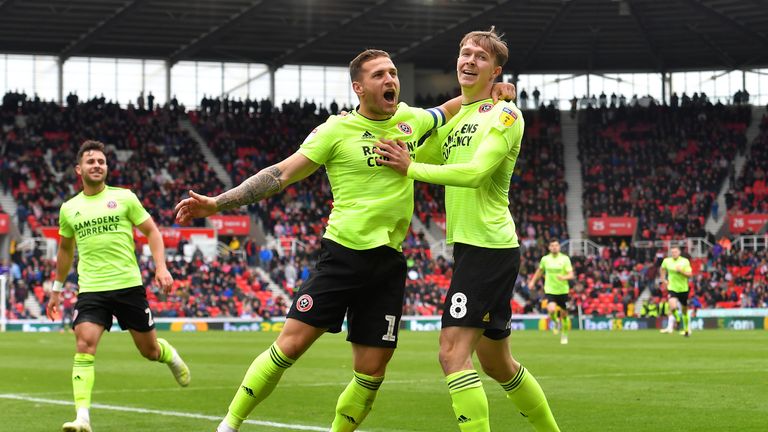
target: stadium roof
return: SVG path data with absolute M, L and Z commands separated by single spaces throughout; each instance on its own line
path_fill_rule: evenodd
M 389 50 L 398 62 L 414 62 L 417 68 L 452 69 L 460 37 L 467 31 L 487 28 L 492 24 L 505 33 L 512 53 L 506 72 L 582 71 L 642 71 L 749 68 L 768 64 L 768 0 L 327 0 L 0 0 L 0 52 L 56 55 L 66 59 L 73 56 L 160 58 L 175 62 L 183 60 L 255 62 L 280 66 L 286 64 L 346 65 L 354 54 L 367 47 Z

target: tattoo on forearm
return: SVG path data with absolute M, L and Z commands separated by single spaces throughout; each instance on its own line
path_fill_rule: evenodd
M 223 211 L 254 203 L 278 193 L 282 188 L 280 177 L 282 173 L 280 169 L 275 166 L 271 166 L 260 171 L 256 174 L 250 177 L 238 186 L 220 195 L 216 199 L 216 203 L 218 211 Z

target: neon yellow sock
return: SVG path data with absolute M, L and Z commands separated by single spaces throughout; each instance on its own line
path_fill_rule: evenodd
M 354 376 L 346 388 L 339 397 L 336 407 L 336 414 L 331 429 L 332 432 L 352 432 L 361 424 L 371 410 L 379 388 L 385 377 L 375 377 L 363 374 L 358 372 L 354 372 Z
M 689 316 L 686 312 L 685 314 L 682 314 L 683 326 L 684 331 L 689 331 L 689 320 L 690 322 Z
M 229 406 L 228 412 L 225 418 L 226 424 L 237 430 L 243 422 L 258 404 L 269 396 L 281 378 L 284 371 L 294 364 L 295 360 L 289 358 L 282 353 L 274 342 L 273 345 L 254 360 L 246 373 L 241 385 Z
M 521 365 L 519 370 L 515 376 L 509 381 L 505 383 L 501 383 L 502 388 L 506 391 L 507 396 L 524 417 L 532 424 L 537 432 L 559 432 L 559 429 L 548 404 L 544 393 L 536 379 Z
M 166 364 L 171 362 L 173 355 L 173 348 L 171 344 L 166 340 L 162 338 L 157 338 L 158 345 L 160 346 L 160 355 L 157 361 Z
M 571 320 L 569 316 L 565 316 L 567 317 L 563 318 L 563 325 L 562 329 L 563 333 L 567 333 L 571 328 Z
M 464 370 L 448 375 L 446 378 L 452 400 L 452 404 L 457 420 L 459 428 L 461 432 L 490 432 L 488 401 L 478 374 L 475 370 Z
M 95 380 L 95 356 L 87 353 L 76 353 L 74 357 L 72 373 L 72 380 L 74 400 L 76 409 L 84 408 L 89 409 L 91 404 L 91 398 L 92 390 Z

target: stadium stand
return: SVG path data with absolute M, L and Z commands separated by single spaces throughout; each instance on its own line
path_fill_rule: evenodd
M 696 94 L 691 98 L 684 94 L 677 105 L 675 97 L 671 106 L 627 106 L 591 108 L 580 111 L 579 147 L 584 181 L 584 202 L 586 216 L 638 216 L 640 237 L 645 240 L 704 236 L 704 223 L 711 210 L 711 205 L 729 171 L 736 153 L 746 148 L 745 131 L 750 119 L 750 106 L 728 106 L 710 103 L 705 96 Z
M 768 215 L 768 115 L 763 115 L 760 126 L 761 133 L 754 141 L 751 146 L 747 163 L 741 175 L 736 182 L 736 187 L 726 195 L 726 203 L 729 213 L 734 214 L 761 213 Z
M 59 204 L 76 190 L 73 176 L 65 172 L 73 164 L 75 143 L 90 136 L 113 144 L 111 182 L 133 188 L 160 224 L 173 224 L 171 208 L 189 186 L 213 194 L 223 188 L 194 144 L 178 126 L 178 120 L 186 115 L 203 135 L 236 184 L 260 169 L 292 154 L 308 132 L 330 114 L 310 103 L 289 102 L 275 109 L 266 101 L 238 102 L 206 98 L 198 111 L 184 112 L 182 106 L 159 107 L 153 111 L 131 108 L 124 109 L 97 98 L 81 103 L 71 98 L 67 107 L 10 94 L 3 98 L 2 125 L 2 186 L 17 198 L 21 225 L 56 225 Z M 583 110 L 582 124 L 594 133 L 594 139 L 582 141 L 583 159 L 597 162 L 584 170 L 589 212 L 622 211 L 642 217 L 643 237 L 680 237 L 691 232 L 691 224 L 676 224 L 666 219 L 687 210 L 691 221 L 698 222 L 730 165 L 726 152 L 742 148 L 748 108 L 725 107 L 692 100 L 677 108 L 608 107 Z M 270 260 L 263 260 L 250 239 L 243 247 L 247 255 L 207 262 L 197 255 L 190 261 L 169 259 L 169 268 L 175 279 L 176 290 L 167 296 L 150 287 L 148 297 L 158 317 L 268 317 L 284 315 L 287 301 L 264 287 L 268 284 L 253 268 L 258 265 L 291 296 L 309 276 L 332 200 L 323 170 L 274 197 L 247 210 L 260 218 L 267 232 L 279 240 Z M 542 289 L 529 292 L 524 282 L 535 270 L 548 238 L 567 236 L 565 196 L 559 111 L 545 107 L 525 112 L 528 126 L 509 197 L 524 249 L 514 313 L 543 312 L 545 303 Z M 589 315 L 633 316 L 638 296 L 646 289 L 659 296 L 655 280 L 660 251 L 633 249 L 624 242 L 605 247 L 601 255 L 572 257 L 577 276 L 573 289 L 573 305 Z M 697 303 L 704 307 L 758 307 L 768 302 L 766 252 L 724 250 L 718 245 L 706 259 L 693 260 L 698 272 L 692 283 Z M 411 230 L 403 246 L 409 268 L 404 313 L 419 315 L 439 315 L 452 273 L 451 260 L 433 253 L 425 234 Z M 52 279 L 53 264 L 38 255 L 17 252 L 7 267 L 13 278 L 10 301 L 12 318 L 39 316 L 46 301 L 44 285 Z M 417 183 L 415 214 L 425 225 L 445 226 L 442 187 Z M 764 175 L 765 119 L 760 144 L 752 146 L 752 158 L 742 182 L 753 186 Z M 683 166 L 689 172 L 716 161 L 700 185 L 678 179 L 670 169 L 681 154 L 693 161 Z M 642 171 L 632 154 L 655 157 L 657 171 Z M 629 175 L 641 175 L 634 188 L 612 189 L 607 185 L 624 184 Z M 678 204 L 662 207 L 657 200 L 667 188 Z M 659 146 L 673 146 L 674 158 L 656 158 Z M 140 265 L 148 287 L 151 265 L 144 259 Z M 643 203 L 657 203 L 649 216 L 641 212 Z M 652 221 L 667 221 L 668 229 L 653 229 Z M 682 199 L 689 191 L 694 198 L 691 204 Z M 743 191 L 754 205 L 762 202 Z M 659 180 L 650 184 L 650 175 L 659 175 Z M 174 172 L 174 182 L 165 172 Z
M 72 170 L 78 145 L 86 139 L 96 139 L 109 144 L 110 185 L 129 187 L 135 192 L 160 226 L 173 226 L 173 207 L 190 188 L 214 193 L 222 191 L 224 186 L 209 167 L 196 145 L 178 125 L 179 118 L 185 114 L 181 106 L 158 107 L 153 111 L 129 107 L 125 109 L 102 98 L 95 98 L 80 104 L 71 98 L 68 106 L 17 97 L 6 98 L 2 108 L 4 164 L 8 164 L 10 173 L 3 183 L 18 201 L 17 215 L 22 231 L 26 223 L 33 231 L 40 226 L 56 226 L 58 222 L 58 211 L 62 202 L 75 194 L 78 189 L 77 180 Z

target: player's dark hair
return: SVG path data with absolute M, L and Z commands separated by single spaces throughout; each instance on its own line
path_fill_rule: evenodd
M 376 49 L 367 49 L 359 54 L 350 62 L 349 67 L 350 77 L 353 82 L 359 80 L 362 69 L 363 64 L 369 61 L 377 58 L 382 57 L 390 58 L 390 54 L 385 51 Z
M 105 146 L 102 142 L 94 140 L 85 140 L 82 144 L 77 154 L 77 164 L 80 164 L 82 162 L 82 158 L 85 153 L 89 151 L 96 150 L 100 151 L 106 155 Z
M 555 242 L 559 244 L 560 243 L 559 239 L 555 238 L 550 238 L 548 242 L 548 244 L 555 243 Z
M 466 34 L 461 41 L 459 46 L 460 50 L 468 41 L 472 41 L 475 44 L 494 56 L 496 66 L 504 66 L 509 58 L 509 51 L 506 42 L 501 39 L 504 35 L 496 33 L 495 26 L 491 26 L 490 30 L 484 31 L 474 31 Z

